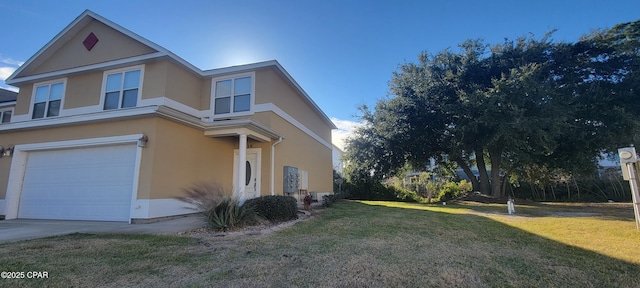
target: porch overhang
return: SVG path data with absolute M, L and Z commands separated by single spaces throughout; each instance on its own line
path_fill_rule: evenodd
M 211 137 L 226 137 L 242 135 L 246 135 L 247 137 L 260 142 L 268 142 L 279 139 L 283 136 L 279 133 L 264 125 L 251 119 L 234 119 L 230 120 L 215 121 L 204 125 L 204 135 Z

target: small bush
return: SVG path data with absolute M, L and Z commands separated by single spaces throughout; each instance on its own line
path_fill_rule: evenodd
M 323 206 L 326 207 L 331 207 L 333 204 L 342 199 L 344 199 L 347 197 L 347 193 L 345 192 L 337 192 L 332 194 L 326 195 L 323 196 Z
M 254 210 L 257 216 L 273 222 L 279 222 L 297 219 L 298 213 L 297 202 L 295 198 L 289 196 L 275 195 L 271 195 L 269 196 L 264 196 L 247 200 L 243 206 L 247 206 Z
M 467 180 L 463 180 L 459 182 L 448 182 L 443 185 L 439 192 L 437 196 L 437 201 L 447 201 L 456 198 L 460 196 L 464 193 L 472 191 L 472 187 L 471 183 L 466 181 Z
M 393 191 L 398 201 L 407 202 L 425 202 L 426 200 L 424 199 L 415 192 L 405 188 L 392 186 L 391 185 L 387 188 Z
M 252 207 L 245 205 L 240 206 L 237 200 L 226 196 L 217 206 L 204 212 L 204 214 L 210 226 L 219 230 L 235 229 L 255 224 L 257 220 L 256 214 Z
M 214 182 L 210 183 L 199 183 L 183 190 L 183 192 L 186 196 L 175 198 L 181 201 L 192 205 L 192 208 L 202 213 L 209 225 L 214 228 L 221 230 L 234 229 L 256 224 L 258 219 L 255 212 L 252 208 L 244 205 L 240 206 L 237 200 L 228 196 L 222 187 L 217 183 Z

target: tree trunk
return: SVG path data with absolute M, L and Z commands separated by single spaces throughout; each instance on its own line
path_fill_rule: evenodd
M 482 148 L 476 148 L 475 153 L 476 161 L 479 174 L 480 190 L 481 193 L 487 195 L 491 195 L 491 189 L 489 177 L 487 172 L 486 165 L 484 159 L 484 153 Z
M 501 182 L 501 195 L 506 195 L 506 189 L 508 181 L 508 177 L 510 174 L 512 170 L 508 170 L 510 171 L 505 172 L 504 177 L 502 177 Z M 514 195 L 510 195 L 513 196 L 515 199 L 515 196 Z
M 502 156 L 502 147 L 497 147 L 493 149 L 489 149 L 491 165 L 491 195 L 495 197 L 499 197 L 503 196 L 501 192 L 501 180 L 500 171 Z
M 461 158 L 457 158 L 453 160 L 462 168 L 464 172 L 470 180 L 472 184 L 473 190 L 474 191 L 480 191 L 480 187 L 478 179 L 476 178 L 468 164 L 463 160 Z

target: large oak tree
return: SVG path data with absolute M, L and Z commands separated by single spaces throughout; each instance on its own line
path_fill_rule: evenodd
M 639 132 L 640 50 L 640 21 L 618 25 L 610 29 L 597 31 L 583 37 L 577 43 L 555 43 L 551 39 L 552 32 L 540 39 L 524 37 L 491 46 L 479 40 L 469 40 L 461 44 L 456 51 L 445 50 L 433 55 L 426 53 L 419 54 L 417 63 L 401 64 L 390 82 L 390 97 L 378 101 L 373 111 L 365 107 L 361 108 L 363 125 L 348 142 L 346 155 L 357 177 L 373 176 L 383 178 L 394 174 L 408 162 L 415 167 L 425 167 L 430 158 L 453 161 L 470 177 L 475 190 L 500 197 L 503 175 L 523 173 L 532 167 L 544 167 L 546 171 L 562 171 L 569 174 L 586 173 L 593 169 L 601 153 L 634 143 Z M 472 173 L 472 166 L 478 167 L 479 180 Z

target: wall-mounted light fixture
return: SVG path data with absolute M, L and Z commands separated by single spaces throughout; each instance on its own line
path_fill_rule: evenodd
M 139 146 L 137 147 L 145 148 L 146 146 L 148 141 L 148 137 L 145 135 L 143 135 L 138 141 L 137 145 Z
M 2 146 L 0 146 L 0 158 L 3 157 L 11 157 L 13 153 L 14 148 L 12 147 L 8 147 L 6 148 Z

